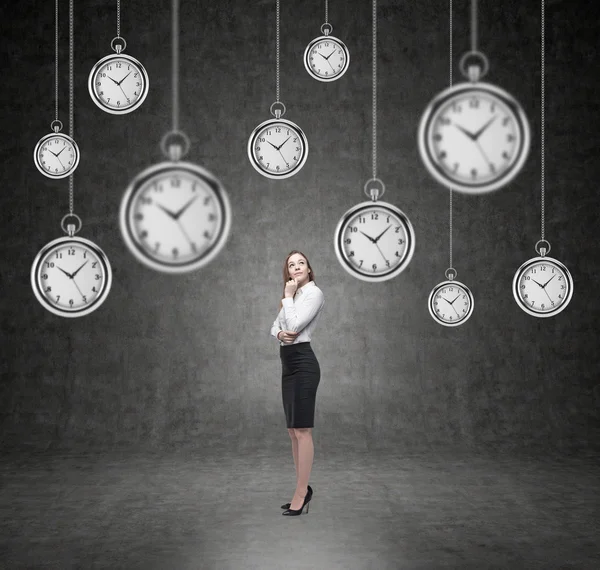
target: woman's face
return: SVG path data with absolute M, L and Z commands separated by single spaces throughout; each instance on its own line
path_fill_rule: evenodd
M 298 283 L 298 287 L 301 287 L 306 284 L 309 280 L 309 272 L 308 265 L 305 258 L 299 254 L 293 254 L 288 260 L 288 271 L 289 277 L 295 278 Z

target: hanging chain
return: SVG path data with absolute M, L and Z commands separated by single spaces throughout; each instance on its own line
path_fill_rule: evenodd
M 69 0 L 69 5 L 69 134 L 71 138 L 73 138 L 74 128 L 74 113 L 73 109 L 74 105 L 74 97 L 73 62 L 74 58 L 73 54 L 74 50 L 74 19 L 73 0 Z M 69 204 L 70 214 L 73 215 L 74 209 L 74 199 L 73 176 L 72 172 L 69 177 Z
M 325 0 L 325 24 L 328 24 L 328 0 Z
M 58 10 L 58 0 L 55 0 L 55 120 L 58 121 L 59 114 L 58 97 L 58 64 L 59 52 L 58 54 L 59 47 L 59 43 Z
M 477 0 L 471 0 L 471 51 L 477 51 L 477 38 L 478 34 L 477 25 Z
M 120 38 L 120 0 L 117 0 L 117 37 Z
M 453 190 L 450 186 L 449 191 L 449 268 L 453 268 Z M 453 21 L 452 17 L 453 11 L 453 2 L 450 0 L 449 29 L 449 77 L 450 87 L 452 87 L 453 81 L 452 67 L 453 61 Z
M 277 0 L 276 3 L 276 102 L 280 103 L 280 0 Z
M 376 56 L 377 34 L 377 1 L 373 0 L 372 7 L 372 34 L 373 38 L 372 55 L 372 119 L 373 123 L 372 130 L 372 142 L 373 146 L 372 157 L 373 162 L 372 171 L 372 178 L 377 179 L 377 144 L 376 140 L 377 134 L 377 75 Z
M 179 0 L 173 0 L 172 21 L 172 94 L 173 98 L 172 103 L 172 129 L 177 132 L 179 128 Z
M 544 0 L 541 0 L 541 239 L 545 240 L 545 141 L 545 68 L 545 27 L 544 4 Z

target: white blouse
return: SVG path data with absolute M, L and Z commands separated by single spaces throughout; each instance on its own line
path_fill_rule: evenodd
M 323 293 L 313 281 L 309 282 L 297 290 L 294 298 L 286 298 L 282 299 L 282 308 L 274 322 L 271 328 L 270 334 L 276 338 L 278 333 L 283 330 L 299 332 L 298 336 L 294 339 L 293 343 L 285 343 L 277 339 L 281 347 L 291 344 L 296 344 L 310 341 L 321 311 L 324 305 L 324 297 Z

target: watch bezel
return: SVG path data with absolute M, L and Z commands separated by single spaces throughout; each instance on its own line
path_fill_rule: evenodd
M 355 205 L 345 212 L 338 222 L 335 232 L 334 241 L 334 246 L 336 255 L 341 266 L 351 275 L 361 280 L 368 282 L 381 282 L 386 281 L 395 277 L 404 271 L 411 261 L 414 254 L 416 241 L 414 229 L 407 215 L 397 207 L 387 202 L 379 201 L 366 201 Z M 372 209 L 374 208 L 380 208 L 388 210 L 400 219 L 405 228 L 407 239 L 407 246 L 405 250 L 405 254 L 399 263 L 392 269 L 384 273 L 375 276 L 362 272 L 358 269 L 347 259 L 342 245 L 344 229 L 351 218 L 355 217 L 357 211 Z
M 454 327 L 464 324 L 471 316 L 474 309 L 474 297 L 470 289 L 462 282 L 454 280 L 446 280 L 437 284 L 430 293 L 428 300 L 428 308 L 432 317 L 438 324 L 449 327 Z M 464 317 L 457 321 L 453 322 L 447 322 L 437 315 L 434 309 L 433 304 L 434 299 L 438 291 L 443 288 L 452 285 L 456 285 L 462 288 L 469 298 L 469 309 Z
M 104 111 L 111 114 L 120 115 L 128 114 L 140 107 L 148 95 L 149 87 L 149 79 L 148 74 L 144 66 L 135 58 L 127 54 L 121 52 L 109 54 L 96 62 L 89 73 L 88 80 L 88 90 L 92 99 L 97 106 Z M 142 92 L 138 99 L 133 105 L 126 107 L 114 109 L 107 107 L 105 103 L 99 98 L 95 91 L 94 84 L 94 78 L 99 68 L 103 66 L 108 60 L 124 59 L 129 61 L 138 68 L 144 78 L 143 94 Z
M 228 239 L 232 222 L 231 206 L 226 190 L 220 181 L 208 170 L 196 164 L 184 161 L 165 161 L 146 168 L 133 178 L 122 197 L 119 214 L 119 219 L 122 237 L 127 247 L 137 260 L 150 269 L 169 274 L 184 274 L 202 268 L 212 261 L 222 250 Z M 138 197 L 139 193 L 150 178 L 162 173 L 167 173 L 176 170 L 184 170 L 201 179 L 211 188 L 219 206 L 222 221 L 219 228 L 219 235 L 208 248 L 193 260 L 175 264 L 167 264 L 152 257 L 140 243 L 131 222 L 131 210 Z
M 77 144 L 73 138 L 66 134 L 61 132 L 53 132 L 45 135 L 39 140 L 34 148 L 33 154 L 34 158 L 34 162 L 38 170 L 48 178 L 55 179 L 61 179 L 70 176 L 76 169 L 80 160 L 80 152 Z M 52 139 L 53 138 L 62 138 L 67 140 L 73 147 L 75 154 L 74 164 L 67 172 L 59 175 L 49 175 L 48 171 L 43 169 L 39 159 L 39 150 L 47 140 Z
M 327 35 L 322 35 L 315 38 L 309 43 L 305 49 L 304 55 L 303 57 L 304 65 L 308 73 L 315 79 L 322 82 L 331 82 L 337 80 L 345 74 L 349 66 L 350 58 L 350 54 L 348 49 L 344 42 L 335 36 Z M 318 75 L 310 68 L 309 55 L 311 50 L 315 45 L 324 40 L 331 40 L 337 43 L 343 50 L 345 54 L 345 64 L 340 72 L 329 78 L 325 78 Z
M 485 194 L 499 189 L 509 184 L 521 171 L 528 157 L 531 144 L 531 135 L 529 123 L 526 115 L 520 103 L 507 91 L 495 85 L 484 82 L 461 82 L 445 89 L 436 95 L 429 103 L 420 119 L 418 130 L 418 146 L 421 159 L 430 175 L 438 182 L 445 186 L 466 194 Z M 446 104 L 449 100 L 466 91 L 483 91 L 499 99 L 508 107 L 515 118 L 520 134 L 520 141 L 519 156 L 500 178 L 487 182 L 478 184 L 467 184 L 453 179 L 437 164 L 429 144 L 429 134 L 433 124 L 432 119 L 440 107 Z

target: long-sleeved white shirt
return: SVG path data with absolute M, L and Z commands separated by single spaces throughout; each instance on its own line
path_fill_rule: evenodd
M 271 328 L 271 335 L 277 338 L 277 334 L 283 330 L 298 332 L 300 333 L 291 344 L 296 344 L 310 341 L 321 311 L 324 305 L 324 297 L 323 293 L 313 280 L 309 282 L 297 290 L 294 298 L 286 298 L 282 299 L 282 307 Z M 291 343 L 287 344 L 277 339 L 281 346 L 286 346 Z

